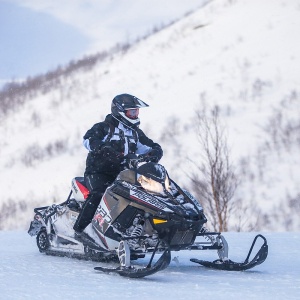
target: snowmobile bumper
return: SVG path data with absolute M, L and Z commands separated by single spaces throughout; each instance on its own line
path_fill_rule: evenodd
M 200 264 L 206 267 L 215 269 L 219 270 L 234 271 L 244 271 L 252 268 L 262 263 L 266 260 L 268 253 L 268 248 L 267 241 L 265 237 L 259 234 L 254 239 L 251 246 L 248 254 L 244 262 L 242 263 L 233 262 L 232 260 L 228 259 L 219 259 L 212 262 L 201 260 L 200 260 L 193 258 L 189 260 L 191 261 Z M 251 261 L 249 261 L 250 256 L 258 238 L 260 238 L 264 241 L 261 247 Z

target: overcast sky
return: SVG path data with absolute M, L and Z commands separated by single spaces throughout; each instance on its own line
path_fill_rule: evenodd
M 130 41 L 149 32 L 156 25 L 165 24 L 172 20 L 182 17 L 186 13 L 199 7 L 204 0 L 175 0 L 169 1 L 155 0 L 38 0 L 0 0 L 0 34 L 1 38 L 0 47 L 0 84 L 11 79 L 21 79 L 42 73 L 61 65 L 67 64 L 72 59 L 81 58 L 84 54 L 93 53 L 109 48 L 118 42 Z

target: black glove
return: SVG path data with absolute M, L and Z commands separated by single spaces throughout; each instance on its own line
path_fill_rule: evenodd
M 125 159 L 124 164 L 127 168 L 131 169 L 132 168 L 136 168 L 137 164 L 141 161 L 141 158 L 137 157 L 139 156 L 135 154 L 128 154 L 123 158 Z
M 147 160 L 152 162 L 156 163 L 161 159 L 162 155 L 162 150 L 160 149 L 155 148 L 151 150 L 147 153 Z

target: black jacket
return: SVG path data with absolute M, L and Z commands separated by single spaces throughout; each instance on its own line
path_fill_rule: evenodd
M 91 174 L 100 173 L 117 176 L 120 171 L 124 169 L 122 162 L 124 161 L 124 156 L 130 153 L 139 154 L 144 154 L 156 148 L 156 153 L 160 153 L 158 159 L 162 158 L 163 152 L 160 145 L 154 142 L 146 136 L 142 130 L 137 127 L 133 129 L 125 126 L 117 120 L 110 114 L 106 116 L 106 117 L 104 122 L 96 123 L 92 128 L 88 130 L 84 136 L 84 145 L 89 151 L 86 162 L 86 167 L 85 174 Z

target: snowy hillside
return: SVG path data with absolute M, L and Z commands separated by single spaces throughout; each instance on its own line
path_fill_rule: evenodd
M 60 257 L 47 256 L 38 252 L 35 240 L 24 231 L 2 232 L 0 234 L 0 283 L 1 299 L 28 299 L 32 300 L 41 299 L 125 299 L 177 299 L 233 299 L 280 300 L 284 299 L 298 300 L 300 293 L 300 259 L 298 254 L 300 245 L 300 233 L 270 233 L 265 235 L 268 240 L 269 248 L 269 256 L 265 262 L 251 270 L 241 272 L 217 271 L 198 266 L 189 261 L 190 257 L 195 257 L 212 260 L 216 258 L 215 252 L 206 253 L 199 251 L 182 251 L 172 253 L 172 261 L 168 268 L 144 279 L 130 279 L 114 275 L 109 275 L 96 272 L 93 268 L 100 263 Z M 244 261 L 255 233 L 224 233 L 230 245 L 231 258 L 237 261 Z
M 26 95 L 25 102 L 1 119 L 0 164 L 0 181 L 3 192 L 0 202 L 0 229 L 27 228 L 33 206 L 65 201 L 68 194 L 72 177 L 83 175 L 86 153 L 81 144 L 82 137 L 89 128 L 110 112 L 110 103 L 113 97 L 120 93 L 130 93 L 149 103 L 151 107 L 141 110 L 142 129 L 154 140 L 160 142 L 165 152 L 161 162 L 177 182 L 189 186 L 185 174 L 191 167 L 186 161 L 187 156 L 198 162 L 201 154 L 193 121 L 195 111 L 202 108 L 204 102 L 211 108 L 217 105 L 228 132 L 228 138 L 240 183 L 235 197 L 252 206 L 252 210 L 244 211 L 246 220 L 255 214 L 259 219 L 255 229 L 274 230 L 299 230 L 300 192 L 299 150 L 300 146 L 300 4 L 298 0 L 215 0 L 176 23 L 125 49 L 109 55 L 88 69 L 80 69 L 49 80 L 56 81 L 52 89 L 41 86 L 36 88 L 34 92 Z M 230 228 L 236 228 L 233 221 Z

